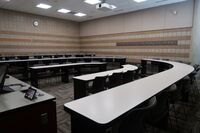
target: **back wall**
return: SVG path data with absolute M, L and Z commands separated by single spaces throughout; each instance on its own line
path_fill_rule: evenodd
M 80 51 L 79 34 L 79 23 L 71 21 L 47 17 L 36 15 L 25 13 L 0 9 L 0 55 L 21 55 L 32 54 L 65 53 L 76 53 Z M 33 21 L 36 20 L 40 23 L 38 27 L 33 26 Z
M 81 48 L 81 52 L 91 52 L 95 53 L 100 56 L 106 55 L 109 56 L 123 56 L 127 57 L 129 61 L 139 61 L 143 58 L 162 58 L 174 60 L 178 60 L 187 62 L 191 60 L 190 52 L 191 50 L 191 32 L 193 20 L 193 1 L 191 0 L 185 2 L 169 5 L 134 12 L 103 18 L 90 21 L 84 22 L 80 24 Z

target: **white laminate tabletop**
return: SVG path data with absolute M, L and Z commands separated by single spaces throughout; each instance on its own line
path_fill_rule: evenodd
M 136 70 L 139 68 L 136 66 L 127 64 L 122 66 L 124 67 L 122 68 L 113 70 L 101 72 L 90 74 L 79 76 L 72 78 L 75 79 L 86 81 L 93 80 L 95 77 L 100 76 L 112 75 L 114 73 L 121 72 L 125 72 L 129 70 Z
M 17 88 L 19 89 L 18 92 L 14 86 L 10 87 L 16 91 L 4 94 L 0 94 L 0 113 L 8 112 L 9 111 L 20 108 L 31 105 L 37 103 L 49 100 L 55 100 L 55 97 L 44 92 L 34 87 L 31 87 L 35 89 L 36 89 L 38 93 L 42 94 L 42 96 L 38 96 L 37 98 L 33 100 L 29 100 L 25 98 L 24 97 L 25 93 L 21 92 L 21 90 L 27 89 L 31 86 L 11 76 L 5 80 L 5 85 L 16 84 L 20 84 L 18 83 L 25 85 L 23 88 Z
M 141 103 L 158 93 L 173 84 L 177 81 L 181 79 L 193 71 L 194 69 L 192 66 L 181 63 L 173 62 L 169 61 L 153 60 L 151 61 L 156 61 L 166 63 L 173 65 L 173 67 L 165 71 L 137 80 L 134 81 L 123 85 L 98 93 L 64 104 L 65 108 L 73 111 L 83 116 L 100 124 L 104 124 L 108 123 L 117 118 L 128 111 L 132 109 Z
M 30 67 L 32 69 L 37 69 L 52 68 L 60 67 L 71 66 L 86 65 L 95 65 L 102 64 L 106 64 L 106 62 L 82 62 L 78 63 L 71 63 L 63 64 L 49 65 L 40 66 Z

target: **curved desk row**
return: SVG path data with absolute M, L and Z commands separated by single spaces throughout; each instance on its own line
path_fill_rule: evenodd
M 126 58 L 122 57 L 111 57 L 107 56 L 103 57 L 99 57 L 93 56 L 95 57 L 67 57 L 49 58 L 40 58 L 42 59 L 35 58 L 25 59 L 21 59 L 13 60 L 15 59 L 7 60 L 0 60 L 0 64 L 2 63 L 6 63 L 10 64 L 9 71 L 10 73 L 8 74 L 12 74 L 12 72 L 14 73 L 23 74 L 24 79 L 25 78 L 29 78 L 29 67 L 33 66 L 33 64 L 45 64 L 47 65 L 51 63 L 57 63 L 61 64 L 63 63 L 70 62 L 74 63 L 82 61 L 87 62 L 97 61 L 104 62 L 115 62 L 119 63 L 120 66 L 125 64 L 126 62 Z M 16 71 L 15 67 L 17 66 L 18 70 L 20 67 L 20 70 L 18 71 Z M 14 67 L 15 71 L 14 70 L 13 72 L 11 67 Z
M 105 62 L 105 61 L 114 62 L 119 62 L 121 66 L 122 65 L 125 64 L 126 60 L 126 58 L 124 57 L 108 57 L 110 56 L 104 57 L 99 57 L 93 56 L 95 57 L 67 57 L 51 58 L 40 58 L 42 59 L 34 58 L 27 59 L 17 60 L 0 60 L 0 63 L 12 63 L 25 62 L 29 62 L 44 61 L 56 61 L 56 60 L 73 62 L 74 63 L 78 61 L 87 61 L 85 62 L 89 61 L 88 62 L 96 60 L 99 60 Z
M 129 70 L 133 70 L 132 71 L 139 69 L 138 68 L 137 66 L 129 65 L 123 65 L 122 67 L 124 68 L 117 69 L 115 70 L 105 71 L 97 73 L 90 74 L 79 76 L 73 78 L 74 80 L 74 99 L 76 99 L 81 98 L 86 96 L 86 87 L 89 81 L 91 81 L 95 79 L 95 77 L 102 76 L 109 76 L 113 74 L 114 73 L 125 72 Z
M 84 67 L 88 66 L 91 67 L 98 67 L 99 69 L 99 71 L 106 71 L 106 69 L 107 63 L 103 62 L 83 62 L 79 63 L 73 63 L 61 64 L 53 65 L 37 66 L 28 68 L 30 69 L 31 86 L 32 85 L 36 87 L 38 87 L 38 81 L 41 77 L 43 75 L 39 75 L 40 72 L 48 70 L 52 70 L 55 71 L 55 70 L 59 72 L 61 71 L 61 75 L 62 79 L 63 82 L 67 82 L 69 81 L 68 70 L 69 68 L 73 68 L 76 69 L 77 72 L 76 75 L 81 75 L 81 68 Z
M 80 129 L 85 130 L 89 132 L 92 130 L 99 133 L 106 132 L 107 129 L 101 130 L 103 127 L 108 125 L 118 118 L 122 116 L 127 112 L 132 110 L 135 107 L 168 87 L 181 79 L 191 73 L 194 69 L 193 67 L 185 64 L 175 62 L 158 60 L 153 60 L 149 59 L 143 61 L 151 61 L 160 63 L 161 64 L 169 65 L 173 66 L 169 69 L 161 72 L 132 82 L 113 88 L 109 90 L 105 91 L 86 97 L 64 104 L 64 109 L 71 114 L 72 130 L 73 133 L 80 132 Z M 87 127 L 80 126 L 82 128 L 77 128 L 82 124 Z

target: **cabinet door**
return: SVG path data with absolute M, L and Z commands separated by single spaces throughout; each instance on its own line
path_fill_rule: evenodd
M 5 133 L 29 133 L 57 133 L 56 113 L 56 103 L 53 101 L 47 101 L 49 102 L 40 103 L 26 107 L 17 109 L 12 111 L 12 110 L 3 114 L 3 112 L 0 116 L 0 132 Z

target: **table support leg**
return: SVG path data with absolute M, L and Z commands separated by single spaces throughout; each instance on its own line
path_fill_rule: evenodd
M 86 91 L 87 82 L 81 80 L 75 79 L 74 80 L 74 99 L 78 99 L 86 96 L 87 95 L 86 93 L 87 89 Z
M 66 68 L 62 69 L 61 68 L 62 73 L 61 78 L 62 82 L 68 83 L 69 81 L 69 76 L 68 69 Z
M 31 81 L 31 85 L 37 88 L 38 88 L 38 80 L 37 71 L 31 70 L 30 69 L 31 73 L 30 71 L 31 76 L 30 74 Z

